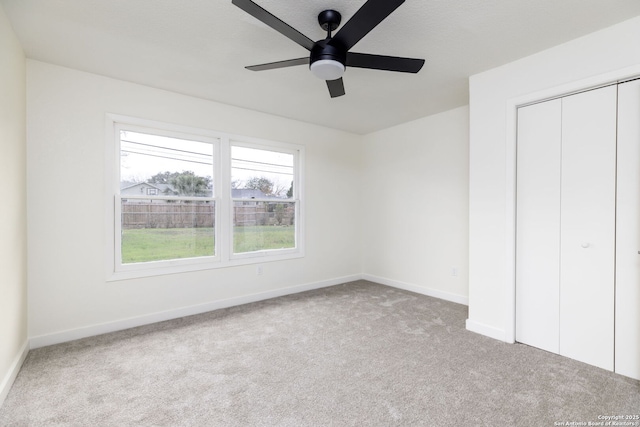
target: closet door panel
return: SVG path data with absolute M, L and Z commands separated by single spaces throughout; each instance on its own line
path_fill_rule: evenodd
M 516 284 L 516 341 L 555 353 L 559 353 L 559 304 L 560 238 L 561 99 L 519 108 L 518 114 L 517 175 Z
M 640 380 L 640 209 L 640 81 L 637 80 L 619 85 L 618 118 L 618 170 L 616 260 L 615 367 L 615 372 Z
M 611 86 L 566 97 L 562 101 L 562 149 L 561 204 L 560 337 L 560 354 L 613 371 L 614 327 L 615 219 L 616 175 L 616 123 L 617 87 Z

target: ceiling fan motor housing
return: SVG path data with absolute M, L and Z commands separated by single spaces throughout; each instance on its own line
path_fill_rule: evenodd
M 329 39 L 321 40 L 316 42 L 313 47 L 311 51 L 310 58 L 310 65 L 319 60 L 332 60 L 337 61 L 344 65 L 346 64 L 346 59 L 347 53 L 345 49 L 328 44 Z

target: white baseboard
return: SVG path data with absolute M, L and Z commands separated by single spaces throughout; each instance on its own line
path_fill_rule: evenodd
M 469 302 L 467 297 L 434 289 L 412 284 L 368 274 L 363 274 L 361 279 L 376 283 L 409 291 L 425 295 L 468 306 Z
M 361 275 L 345 276 L 333 279 L 267 291 L 255 294 L 237 297 L 160 312 L 100 324 L 32 337 L 30 339 L 30 348 L 33 349 L 117 331 L 178 318 L 259 301 L 321 288 L 328 287 L 361 279 Z
M 510 342 L 506 338 L 505 331 L 482 323 L 467 319 L 466 322 L 466 329 L 470 331 L 498 340 L 505 342 Z
M 23 345 L 18 353 L 5 376 L 0 383 L 0 407 L 2 406 L 28 354 L 29 350 L 29 341 L 27 340 Z

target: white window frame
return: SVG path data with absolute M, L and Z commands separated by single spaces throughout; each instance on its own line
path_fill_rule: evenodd
M 304 257 L 304 146 L 295 144 L 267 140 L 148 120 L 107 113 L 105 126 L 106 130 L 106 190 L 105 194 L 106 214 L 106 246 L 105 263 L 108 281 L 113 281 L 235 266 L 285 260 Z M 282 152 L 294 155 L 294 196 L 290 199 L 282 199 L 283 203 L 295 203 L 295 248 L 266 250 L 233 254 L 233 200 L 231 194 L 231 145 L 244 146 L 269 151 Z M 121 263 L 121 201 L 123 199 L 170 200 L 170 199 L 208 201 L 215 203 L 215 255 L 191 258 L 125 264 Z M 213 197 L 148 196 L 120 195 L 120 130 L 125 130 L 210 143 L 214 146 L 213 154 L 214 158 Z M 251 200 L 256 201 L 278 202 L 277 199 Z

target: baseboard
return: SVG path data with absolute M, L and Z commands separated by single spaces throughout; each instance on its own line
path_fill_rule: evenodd
M 5 376 L 0 384 L 0 408 L 5 400 L 27 356 L 29 351 L 29 341 L 27 340 L 23 345 L 14 360 Z
M 498 340 L 505 342 L 507 342 L 506 337 L 505 331 L 482 323 L 467 319 L 466 322 L 466 329 L 470 331 Z
M 337 278 L 284 288 L 248 295 L 210 302 L 136 317 L 79 328 L 48 334 L 31 337 L 29 342 L 31 349 L 57 344 L 103 334 L 187 316 L 199 314 L 211 311 L 298 293 L 337 285 L 361 279 L 361 275 L 344 276 Z
M 467 297 L 421 286 L 390 279 L 368 274 L 363 274 L 361 279 L 376 283 L 409 291 L 444 300 L 468 306 L 469 302 Z

